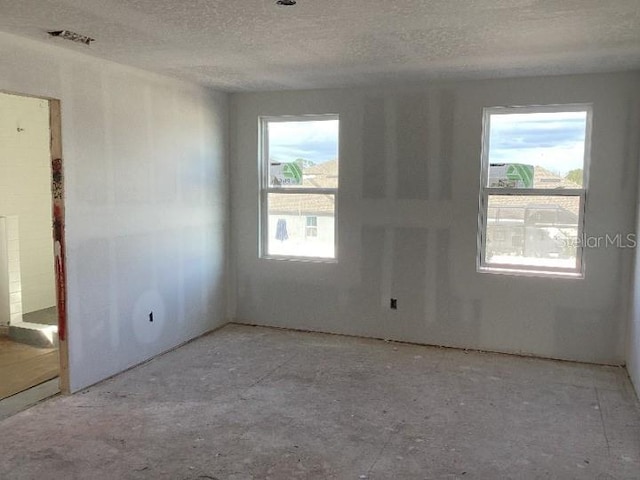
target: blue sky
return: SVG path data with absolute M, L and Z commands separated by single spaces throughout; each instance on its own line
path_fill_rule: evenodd
M 320 121 L 274 122 L 269 123 L 269 152 L 271 161 L 292 162 L 299 158 L 312 161 L 317 164 L 338 158 L 338 120 L 322 120 Z
M 574 169 L 583 168 L 584 158 L 584 147 L 587 112 L 556 112 L 554 113 L 498 114 L 491 115 L 491 131 L 489 159 L 491 163 L 520 163 L 543 167 L 551 171 L 564 175 L 569 171 Z

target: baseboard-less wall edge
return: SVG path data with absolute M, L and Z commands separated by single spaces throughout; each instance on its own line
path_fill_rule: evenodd
M 214 328 L 176 345 L 141 362 L 131 366 L 121 371 L 107 377 L 99 381 L 75 391 L 70 392 L 71 395 L 82 392 L 108 381 L 124 373 L 142 366 L 154 360 L 172 352 L 184 346 L 204 337 L 212 334 L 230 324 L 235 323 L 229 319 Z
M 640 383 L 636 384 L 633 377 L 630 372 L 628 366 L 627 369 L 627 374 L 629 381 L 632 390 L 635 395 L 636 399 L 640 402 Z
M 626 370 L 626 366 L 624 362 L 618 363 L 604 363 L 592 362 L 553 357 L 523 352 L 518 352 L 494 350 L 468 347 L 455 345 L 435 344 L 409 341 L 396 339 L 345 333 L 339 333 L 328 331 L 307 329 L 302 328 L 275 326 L 236 319 L 230 322 L 232 324 L 253 327 L 258 327 L 305 333 L 315 333 L 345 337 L 376 340 L 391 343 L 456 350 L 471 352 L 504 355 L 533 359 L 549 360 L 556 361 L 579 364 L 603 366 L 622 368 Z
M 59 382 L 59 377 L 52 379 L 30 388 L 22 392 L 17 393 L 0 401 L 0 421 L 52 398 L 60 393 Z

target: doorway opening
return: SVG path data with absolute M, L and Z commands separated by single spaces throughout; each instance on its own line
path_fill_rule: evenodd
M 68 393 L 68 380 L 66 330 L 66 289 L 64 229 L 64 194 L 61 139 L 60 104 L 58 100 L 0 92 L 0 419 L 8 404 L 13 409 L 27 406 L 60 391 Z

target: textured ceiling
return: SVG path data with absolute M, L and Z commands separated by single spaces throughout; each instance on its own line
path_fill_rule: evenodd
M 296 7 L 279 7 L 269 0 L 0 0 L 0 30 L 44 41 L 122 63 L 178 77 L 228 91 L 322 88 L 412 82 L 437 78 L 484 78 L 538 74 L 557 74 L 640 69 L 640 0 L 299 0 Z M 47 37 L 46 30 L 67 29 L 94 37 L 97 41 L 89 47 Z

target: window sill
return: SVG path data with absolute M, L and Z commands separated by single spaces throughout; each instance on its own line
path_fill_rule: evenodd
M 262 260 L 279 261 L 283 262 L 306 263 L 312 263 L 337 264 L 338 262 L 337 258 L 310 257 L 294 257 L 290 256 L 270 255 L 264 255 L 259 257 Z
M 584 279 L 584 273 L 576 271 L 572 272 L 568 271 L 539 270 L 526 269 L 482 266 L 477 269 L 478 273 L 484 273 L 501 275 L 534 277 L 551 278 L 578 279 Z

